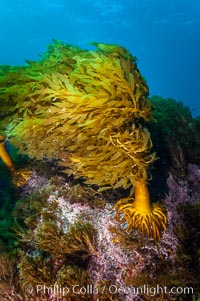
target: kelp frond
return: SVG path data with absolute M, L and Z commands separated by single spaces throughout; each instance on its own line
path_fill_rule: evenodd
M 97 185 L 101 190 L 105 189 L 122 187 L 126 189 L 133 185 L 141 178 L 146 181 L 148 177 L 147 172 L 148 167 L 155 159 L 155 154 L 151 152 L 152 144 L 150 134 L 143 124 L 150 119 L 151 111 L 148 99 L 148 86 L 138 70 L 136 60 L 126 49 L 120 46 L 97 43 L 92 43 L 98 48 L 88 51 L 58 42 L 55 42 L 39 62 L 29 63 L 27 67 L 10 71 L 0 78 L 0 94 L 9 108 L 4 124 L 7 135 L 11 137 L 11 141 L 23 152 L 34 158 L 40 159 L 46 156 L 51 158 L 55 157 L 60 160 L 59 164 L 64 167 L 63 171 L 77 179 L 82 178 L 88 184 Z M 5 125 L 8 120 L 15 120 L 10 127 Z M 12 75 L 12 80 L 8 86 L 4 85 Z

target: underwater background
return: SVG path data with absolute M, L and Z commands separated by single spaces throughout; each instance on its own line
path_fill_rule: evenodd
M 151 95 L 160 95 L 164 97 L 171 97 L 182 102 L 190 107 L 194 116 L 200 115 L 199 94 L 200 44 L 199 34 L 200 28 L 200 5 L 199 0 L 171 0 L 167 1 L 151 0 L 117 0 L 113 1 L 101 0 L 97 1 L 85 0 L 70 1 L 66 0 L 26 0 L 2 0 L 0 14 L 0 37 L 1 41 L 0 64 L 24 64 L 25 59 L 33 60 L 38 58 L 38 55 L 43 53 L 47 44 L 51 43 L 52 38 L 83 47 L 88 48 L 90 42 L 112 43 L 122 45 L 138 58 L 138 64 L 149 85 Z
M 1 2 L 0 16 L 1 34 L 0 63 L 0 301 L 200 301 L 200 111 L 198 89 L 199 85 L 200 49 L 200 2 L 196 0 L 186 1 L 131 0 L 101 1 L 84 0 L 80 1 L 17 1 L 5 0 Z

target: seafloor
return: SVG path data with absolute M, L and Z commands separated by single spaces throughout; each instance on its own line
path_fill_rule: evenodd
M 111 191 L 103 193 L 96 193 L 95 189 L 74 181 L 59 174 L 52 162 L 45 162 L 38 164 L 26 186 L 14 193 L 11 187 L 1 187 L 1 194 L 6 202 L 5 190 L 12 192 L 15 203 L 2 207 L 1 216 L 1 227 L 5 232 L 1 234 L 1 246 L 0 269 L 1 276 L 0 287 L 1 300 L 108 300 L 198 300 L 199 278 L 199 254 L 200 174 L 200 167 L 195 164 L 188 164 L 186 170 L 187 177 L 177 178 L 170 172 L 166 182 L 168 191 L 160 201 L 167 210 L 168 224 L 167 230 L 163 235 L 161 240 L 155 244 L 153 240 L 147 238 L 143 240 L 133 231 L 129 234 L 114 220 L 115 213 L 112 209 L 116 195 Z

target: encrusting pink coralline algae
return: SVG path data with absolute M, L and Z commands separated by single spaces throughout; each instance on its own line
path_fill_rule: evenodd
M 176 266 L 177 254 L 177 249 L 179 246 L 179 241 L 174 231 L 175 225 L 181 221 L 182 223 L 182 217 L 178 210 L 180 204 L 193 203 L 200 199 L 200 190 L 197 184 L 200 180 L 200 168 L 196 165 L 189 164 L 188 169 L 188 180 L 177 180 L 170 174 L 167 181 L 169 191 L 162 202 L 167 209 L 168 226 L 160 241 L 155 245 L 152 239 L 144 239 L 144 241 L 136 244 L 132 249 L 126 247 L 120 242 L 119 231 L 125 234 L 123 229 L 119 230 L 119 225 L 113 218 L 114 213 L 112 209 L 113 203 L 105 203 L 104 207 L 91 207 L 89 203 L 85 203 L 80 198 L 76 201 L 70 202 L 67 197 L 67 192 L 64 197 L 59 190 L 61 188 L 56 188 L 47 199 L 48 205 L 56 201 L 58 205 L 56 211 L 58 219 L 63 221 L 59 225 L 66 234 L 69 227 L 78 221 L 88 222 L 92 224 L 95 230 L 95 248 L 96 252 L 91 256 L 87 269 L 90 276 L 93 288 L 102 287 L 102 283 L 105 283 L 104 289 L 104 293 L 118 299 L 109 299 L 111 300 L 138 301 L 147 300 L 152 295 L 148 290 L 148 283 L 145 291 L 144 287 L 137 280 L 144 272 L 149 274 L 147 278 L 151 280 L 151 286 L 158 285 L 157 280 L 157 272 L 160 268 L 159 265 L 165 263 L 172 269 Z M 24 189 L 24 194 L 28 191 L 38 189 L 42 190 L 49 185 L 49 181 L 43 177 L 38 177 L 36 172 L 32 178 Z M 68 183 L 64 183 L 61 177 L 62 186 L 62 191 L 69 192 L 71 188 Z M 103 300 L 100 291 L 99 294 L 94 294 L 91 300 Z M 136 233 L 127 234 L 127 240 Z M 171 300 L 171 295 L 167 295 L 165 300 Z M 132 283 L 128 284 L 128 279 L 132 279 Z M 57 300 L 55 295 L 52 300 Z M 196 187 L 194 191 L 190 188 Z M 41 219 L 38 223 L 43 223 Z

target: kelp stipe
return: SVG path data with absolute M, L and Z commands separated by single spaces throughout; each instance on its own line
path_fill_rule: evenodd
M 7 150 L 5 145 L 6 141 L 6 137 L 0 135 L 0 157 L 11 173 L 13 177 L 13 184 L 18 187 L 25 185 L 30 177 L 32 173 L 31 170 L 25 169 L 16 169 L 15 165 L 12 159 Z

